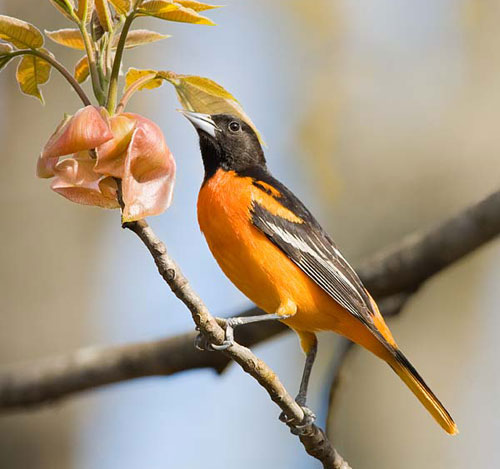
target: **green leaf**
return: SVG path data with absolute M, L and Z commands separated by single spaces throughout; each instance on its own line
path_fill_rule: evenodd
M 140 80 L 144 78 L 149 76 L 151 80 L 147 82 L 139 88 L 139 90 L 146 89 L 153 89 L 159 87 L 164 83 L 162 77 L 158 77 L 158 72 L 154 70 L 146 70 L 131 68 L 130 67 L 126 74 L 126 82 L 125 89 L 127 89 L 135 83 Z
M 49 0 L 52 5 L 61 13 L 68 19 L 74 22 L 74 19 L 72 15 L 73 7 L 73 3 L 69 0 Z
M 196 1 L 192 0 L 175 0 L 175 3 L 177 3 L 183 6 L 183 7 L 190 8 L 197 12 L 199 12 L 223 7 L 220 5 L 211 5 Z
M 42 58 L 32 55 L 25 55 L 19 63 L 16 74 L 16 78 L 23 93 L 36 97 L 43 103 L 44 101 L 41 93 L 39 89 L 39 85 L 46 83 L 50 77 L 51 65 Z M 47 51 L 42 49 L 43 52 L 52 55 Z
M 80 50 L 84 50 L 85 46 L 80 32 L 78 29 L 69 29 L 67 28 L 54 31 L 44 31 L 48 38 L 54 42 L 67 47 L 74 49 Z
M 184 7 L 179 4 L 164 0 L 152 0 L 154 1 L 149 1 L 143 4 L 138 11 L 139 14 L 151 16 L 170 21 L 181 22 L 204 25 L 215 25 L 215 23 L 208 18 L 200 15 L 193 9 Z
M 172 36 L 162 34 L 152 31 L 141 29 L 137 29 L 129 32 L 126 39 L 125 48 L 130 49 L 142 45 L 155 42 L 160 40 L 165 39 Z M 120 37 L 115 36 L 113 46 L 113 48 L 116 48 Z
M 130 9 L 131 5 L 130 0 L 109 0 L 115 9 L 117 13 L 123 15 L 128 13 Z
M 187 110 L 209 114 L 230 114 L 238 117 L 250 125 L 257 135 L 261 143 L 265 144 L 260 134 L 255 126 L 240 104 L 233 95 L 217 83 L 210 79 L 204 77 L 187 75 L 179 75 L 172 72 L 159 72 L 159 75 L 174 85 L 181 105 Z
M 89 65 L 88 58 L 85 54 L 75 65 L 74 72 L 74 76 L 78 83 L 82 83 L 85 82 L 89 75 Z
M 40 31 L 34 26 L 24 21 L 11 17 L 3 15 L 0 15 L 0 38 L 10 43 L 19 48 L 39 48 L 43 46 L 44 40 Z

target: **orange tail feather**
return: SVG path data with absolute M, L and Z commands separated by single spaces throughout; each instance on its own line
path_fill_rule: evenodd
M 426 384 L 422 378 L 404 355 L 400 351 L 396 349 L 391 357 L 387 362 L 410 389 L 442 428 L 448 433 L 453 435 L 458 433 L 458 429 L 451 416 L 439 400 Z

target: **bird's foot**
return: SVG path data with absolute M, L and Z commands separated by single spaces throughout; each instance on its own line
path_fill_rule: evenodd
M 232 346 L 235 342 L 234 337 L 234 326 L 239 325 L 238 318 L 222 319 L 224 318 L 215 318 L 218 322 L 225 330 L 225 338 L 222 344 L 218 345 L 213 343 L 208 340 L 208 338 L 201 333 L 198 334 L 195 339 L 195 346 L 198 350 L 205 351 L 222 351 L 227 349 Z
M 298 435 L 303 434 L 306 429 L 316 421 L 316 415 L 312 411 L 312 410 L 305 406 L 301 406 L 304 413 L 304 417 L 301 423 L 294 423 L 294 419 L 289 417 L 285 412 L 282 412 L 279 417 L 280 420 L 289 426 L 291 433 Z
M 197 350 L 202 351 L 215 351 L 212 347 L 212 345 L 205 335 L 200 332 L 196 336 L 194 340 L 194 345 Z

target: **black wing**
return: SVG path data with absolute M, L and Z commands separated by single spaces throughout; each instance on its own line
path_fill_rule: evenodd
M 357 274 L 344 258 L 331 239 L 307 209 L 294 194 L 270 175 L 266 170 L 255 169 L 247 175 L 253 177 L 255 186 L 259 187 L 260 180 L 276 189 L 280 195 L 273 197 L 285 207 L 302 219 L 304 223 L 295 223 L 271 213 L 261 204 L 254 202 L 252 209 L 252 223 L 261 231 L 319 286 L 336 301 L 352 314 L 372 329 L 374 310 L 369 297 Z

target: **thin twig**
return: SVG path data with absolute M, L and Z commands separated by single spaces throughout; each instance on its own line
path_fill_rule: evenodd
M 65 66 L 58 61 L 53 57 L 39 50 L 35 49 L 22 49 L 9 53 L 10 57 L 14 57 L 24 55 L 31 55 L 36 56 L 46 61 L 51 64 L 54 68 L 58 70 L 73 88 L 76 92 L 85 106 L 90 105 L 91 101 L 90 100 L 82 88 L 76 80 L 66 68 Z
M 154 233 L 150 226 L 143 220 L 124 224 L 124 228 L 128 228 L 139 237 L 151 253 L 159 272 L 176 296 L 187 306 L 198 329 L 210 342 L 220 346 L 223 342 L 225 337 L 224 330 L 210 313 L 199 296 L 194 291 L 176 263 L 167 254 L 166 246 Z M 261 360 L 253 354 L 251 350 L 236 342 L 223 353 L 239 364 L 243 370 L 252 376 L 268 393 L 271 398 L 291 420 L 291 423 L 297 425 L 303 422 L 305 416 L 302 409 L 287 391 L 275 373 Z M 308 424 L 301 433 L 300 440 L 309 454 L 322 462 L 324 469 L 333 469 L 348 468 L 348 466 L 326 437 L 323 430 L 313 424 Z
M 98 101 L 100 105 L 104 104 L 105 97 L 104 92 L 102 89 L 96 62 L 96 52 L 94 48 L 94 44 L 91 39 L 86 28 L 85 18 L 78 22 L 77 21 L 78 28 L 79 27 L 84 44 L 88 60 L 89 68 L 93 90 L 94 94 Z
M 115 114 L 122 113 L 125 108 L 129 100 L 135 92 L 152 80 L 157 76 L 156 72 L 152 72 L 152 73 L 145 76 L 136 81 L 129 86 L 125 91 L 121 99 L 116 108 Z
M 135 6 L 131 13 L 126 17 L 119 39 L 115 53 L 109 84 L 106 107 L 110 113 L 114 112 L 116 106 L 118 90 L 118 78 L 127 36 L 131 25 L 135 17 Z

